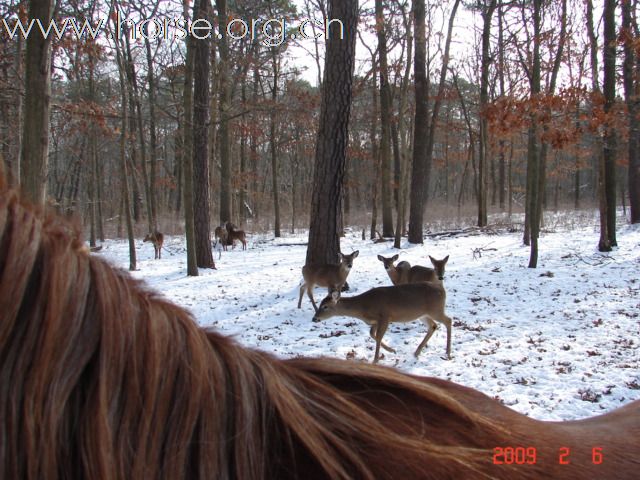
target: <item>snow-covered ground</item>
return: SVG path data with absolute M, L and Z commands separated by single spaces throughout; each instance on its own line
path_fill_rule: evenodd
M 423 246 L 405 243 L 400 251 L 392 249 L 392 242 L 378 243 L 361 239 L 361 231 L 349 231 L 341 243 L 342 252 L 361 251 L 348 278 L 351 296 L 390 282 L 377 255 L 390 256 L 399 252 L 401 261 L 430 266 L 427 254 L 439 258 L 450 255 L 445 279 L 448 315 L 454 319 L 452 359 L 445 361 L 446 330 L 440 327 L 417 360 L 412 354 L 426 332 L 423 323 L 391 324 L 384 338 L 398 353 L 385 353 L 379 364 L 396 367 L 408 373 L 445 378 L 476 389 L 497 398 L 514 409 L 538 419 L 563 420 L 588 417 L 608 411 L 640 397 L 640 227 L 621 224 L 617 232 L 619 247 L 607 255 L 596 252 L 598 233 L 594 225 L 587 227 L 564 224 L 555 227 L 541 237 L 538 269 L 528 269 L 529 248 L 522 245 L 520 232 L 484 233 L 450 237 L 430 237 Z M 269 235 L 250 234 L 248 250 L 229 250 L 216 259 L 217 270 L 201 270 L 198 277 L 186 277 L 186 256 L 183 237 L 167 237 L 161 260 L 155 260 L 152 245 L 137 240 L 138 270 L 132 274 L 192 312 L 202 326 L 212 326 L 247 346 L 271 352 L 280 357 L 323 356 L 371 362 L 375 345 L 363 321 L 339 316 L 320 323 L 312 323 L 313 307 L 305 294 L 301 309 L 297 308 L 301 271 L 306 253 L 306 231 L 276 239 Z M 128 268 L 128 243 L 123 240 L 109 240 L 98 255 L 123 268 Z M 318 304 L 327 291 L 316 287 L 315 298 Z

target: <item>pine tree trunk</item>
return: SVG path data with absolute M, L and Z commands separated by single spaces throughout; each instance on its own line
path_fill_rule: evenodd
M 193 179 L 194 175 L 193 164 L 193 79 L 195 40 L 191 35 L 186 38 L 187 47 L 185 69 L 183 97 L 183 113 L 184 117 L 182 147 L 184 209 L 185 221 L 185 230 L 187 257 L 187 276 L 198 276 L 195 234 L 194 203 L 194 184 Z M 184 2 L 184 16 L 186 22 L 188 19 L 188 3 Z M 195 15 L 199 8 L 200 0 L 195 0 L 193 10 Z
M 630 214 L 631 224 L 640 223 L 640 126 L 639 122 L 640 108 L 640 62 L 640 53 L 635 52 L 633 43 L 636 38 L 637 27 L 636 20 L 632 13 L 636 11 L 638 6 L 637 0 L 622 2 L 623 22 L 623 30 L 625 35 L 624 52 L 623 77 L 626 103 L 628 112 L 627 116 L 629 132 L 628 149 L 629 164 L 628 171 L 628 183 Z
M 391 94 L 388 79 L 388 68 L 385 24 L 382 0 L 375 0 L 376 27 L 378 46 L 380 87 L 380 122 L 381 132 L 380 147 L 382 182 L 381 196 L 382 204 L 382 237 L 392 237 L 394 229 L 393 225 L 392 204 L 391 152 Z
M 343 183 L 348 137 L 348 126 L 352 97 L 353 74 L 355 61 L 355 44 L 358 15 L 358 0 L 329 0 L 329 18 L 340 18 L 344 25 L 344 38 L 340 39 L 340 32 L 336 29 L 331 29 L 327 42 L 322 98 L 315 162 L 309 238 L 306 260 L 306 265 L 323 264 L 336 264 L 340 250 L 339 228 L 341 224 Z
M 210 39 L 195 41 L 194 58 L 193 118 L 193 175 L 195 243 L 197 264 L 199 268 L 215 268 L 211 244 L 209 181 L 209 145 L 210 69 Z M 196 19 L 206 19 L 210 10 L 209 0 L 201 0 L 200 7 L 196 12 Z
M 48 160 L 50 123 L 49 118 L 51 94 L 51 37 L 46 39 L 34 31 L 26 40 L 25 77 L 24 118 L 22 136 L 20 181 L 23 195 L 30 201 L 36 204 L 44 205 L 46 197 L 47 167 Z M 54 4 L 53 0 L 30 0 L 28 14 L 29 20 L 40 19 L 43 25 L 48 25 L 53 15 Z
M 270 143 L 272 183 L 272 191 L 274 207 L 274 236 L 277 238 L 281 237 L 280 224 L 281 223 L 280 214 L 279 188 L 278 173 L 276 129 L 277 113 L 277 99 L 280 63 L 277 50 L 273 48 L 272 57 L 272 64 L 274 76 L 272 88 L 272 105 L 270 117 L 270 131 L 269 135 Z
M 425 161 L 427 149 L 427 136 L 429 128 L 428 107 L 428 83 L 426 71 L 426 39 L 425 16 L 425 0 L 413 0 L 414 36 L 415 47 L 414 54 L 415 110 L 414 133 L 410 199 L 409 229 L 408 236 L 409 242 L 416 244 L 423 243 L 423 212 L 425 185 Z
M 227 42 L 226 28 L 227 16 L 227 0 L 216 0 L 216 5 L 218 12 L 218 18 L 220 33 L 223 37 L 218 41 L 220 56 L 219 70 L 220 82 L 220 100 L 219 115 L 220 119 L 219 134 L 220 162 L 221 168 L 220 177 L 220 222 L 223 223 L 232 220 L 231 189 L 231 161 L 228 111 L 230 107 L 231 98 L 231 94 L 229 74 L 229 48 Z

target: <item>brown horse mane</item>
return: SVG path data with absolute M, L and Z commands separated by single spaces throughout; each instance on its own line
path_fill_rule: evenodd
M 327 359 L 280 360 L 268 354 L 244 348 L 229 338 L 198 326 L 190 314 L 99 257 L 88 253 L 77 228 L 52 214 L 45 214 L 21 202 L 16 191 L 0 191 L 0 478 L 172 479 L 351 478 L 513 478 L 512 466 L 504 466 L 496 476 L 490 466 L 491 447 L 515 440 L 509 426 L 473 410 L 452 396 L 448 382 L 416 378 L 384 367 Z M 531 478 L 540 478 L 540 469 L 531 465 Z

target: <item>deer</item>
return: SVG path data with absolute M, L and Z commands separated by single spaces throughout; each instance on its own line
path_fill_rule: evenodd
M 243 246 L 243 250 L 246 250 L 246 235 L 245 231 L 237 228 L 234 224 L 230 222 L 226 222 L 223 227 L 222 225 L 216 228 L 215 233 L 216 237 L 220 238 L 223 244 L 224 250 L 227 250 L 227 245 L 232 245 L 232 247 L 235 247 L 235 240 L 239 240 Z
M 341 263 L 337 265 L 326 264 L 318 265 L 306 265 L 302 268 L 302 272 L 304 281 L 300 287 L 299 294 L 298 308 L 301 308 L 301 304 L 305 288 L 313 306 L 316 313 L 318 308 L 313 295 L 313 290 L 314 286 L 328 287 L 331 292 L 332 289 L 340 291 L 346 282 L 346 279 L 353 265 L 353 260 L 359 255 L 359 251 L 357 250 L 349 254 L 345 254 L 339 253 Z
M 377 258 L 382 262 L 389 277 L 394 285 L 427 281 L 430 282 L 440 283 L 444 280 L 445 266 L 449 258 L 448 254 L 445 258 L 438 260 L 429 255 L 429 258 L 434 268 L 419 266 L 411 266 L 409 262 L 403 261 L 394 266 L 394 262 L 398 259 L 399 255 L 397 254 L 392 257 L 388 258 L 378 255 Z
M 235 240 L 239 240 L 242 244 L 242 249 L 246 251 L 247 245 L 246 238 L 246 234 L 244 230 L 235 230 L 235 229 L 227 232 L 228 238 L 228 244 L 234 245 Z
M 228 234 L 227 230 L 223 227 L 221 226 L 217 226 L 214 231 L 214 235 L 216 239 L 216 246 L 219 242 L 222 246 L 222 249 L 226 251 L 227 250 L 228 242 Z
M 143 242 L 149 242 L 153 243 L 155 256 L 154 259 L 161 259 L 161 250 L 163 245 L 164 235 L 156 230 L 153 233 L 149 233 L 144 237 Z
M 336 290 L 331 291 L 321 302 L 320 306 L 313 318 L 314 323 L 336 316 L 345 316 L 357 318 L 365 322 L 370 328 L 370 336 L 376 341 L 376 346 L 373 363 L 377 363 L 380 357 L 380 347 L 392 353 L 396 353 L 395 349 L 388 346 L 382 339 L 390 323 L 397 322 L 404 323 L 419 319 L 427 326 L 427 332 L 413 355 L 417 358 L 435 331 L 438 327 L 438 322 L 444 324 L 447 330 L 447 337 L 446 358 L 451 360 L 451 337 L 452 319 L 445 314 L 446 291 L 441 283 L 421 282 L 373 288 L 359 295 L 348 297 L 341 297 L 340 292 Z

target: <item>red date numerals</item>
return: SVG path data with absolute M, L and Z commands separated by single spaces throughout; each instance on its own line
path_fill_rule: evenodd
M 493 450 L 493 465 L 510 465 L 514 464 L 519 465 L 532 465 L 537 463 L 537 451 L 535 447 L 495 447 Z M 603 447 L 592 447 L 591 460 L 593 464 L 598 465 L 602 464 L 604 460 Z M 560 447 L 558 461 L 562 465 L 571 465 L 570 457 L 571 451 L 569 447 Z
M 604 459 L 602 451 L 604 449 L 601 447 L 593 447 L 592 450 L 591 460 L 593 464 L 598 465 L 602 464 Z M 561 447 L 559 455 L 559 464 L 564 465 L 569 465 L 570 463 L 569 457 L 570 453 L 570 449 L 567 447 Z
M 535 447 L 495 447 L 493 451 L 493 464 L 498 465 L 506 464 L 509 465 L 513 464 L 522 465 L 527 464 L 531 465 L 536 463 L 537 457 L 537 452 Z

